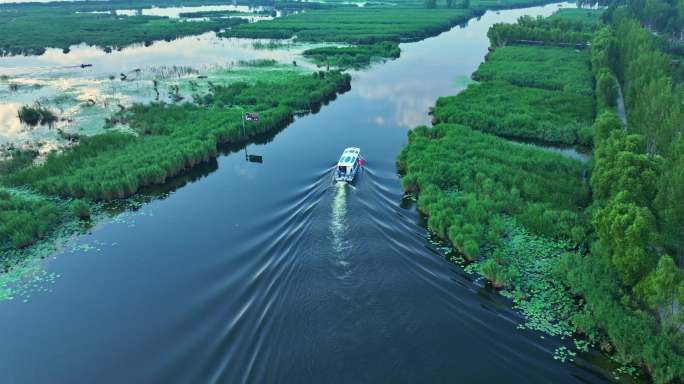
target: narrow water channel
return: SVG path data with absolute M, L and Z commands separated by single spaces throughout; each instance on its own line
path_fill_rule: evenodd
M 515 328 L 521 319 L 501 297 L 446 260 L 437 247 L 431 243 L 414 207 L 402 203 L 402 191 L 394 162 L 411 127 L 429 122 L 428 110 L 438 96 L 456 93 L 487 52 L 486 30 L 495 22 L 511 22 L 521 15 L 550 15 L 559 5 L 488 13 L 462 27 L 420 42 L 402 44 L 402 58 L 354 74 L 352 89 L 314 115 L 304 116 L 266 143 L 249 145 L 246 152 L 263 156 L 263 164 L 247 163 L 242 151 L 220 156 L 200 178 L 143 206 L 136 214 L 101 226 L 61 253 L 43 266 L 59 276 L 47 292 L 33 294 L 29 299 L 0 303 L 0 365 L 7 383 L 269 383 L 273 382 L 414 383 L 466 382 L 471 383 L 597 383 L 607 381 L 582 357 L 572 364 L 553 360 L 553 350 L 566 342 Z M 334 186 L 329 174 L 342 148 L 360 146 L 367 165 L 355 186 Z

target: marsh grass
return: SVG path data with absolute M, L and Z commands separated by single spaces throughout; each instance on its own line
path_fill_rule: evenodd
M 30 126 L 43 125 L 50 125 L 54 123 L 58 120 L 58 117 L 49 109 L 36 104 L 32 106 L 22 106 L 18 113 L 18 117 L 21 122 Z

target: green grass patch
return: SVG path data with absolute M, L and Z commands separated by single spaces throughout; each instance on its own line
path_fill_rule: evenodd
M 16 248 L 24 248 L 33 244 L 45 236 L 57 225 L 64 220 L 68 212 L 53 201 L 46 198 L 31 195 L 27 193 L 20 193 L 0 188 L 0 251 Z M 3 268 L 7 266 L 8 260 L 0 256 L 0 262 Z
M 462 9 L 435 9 L 384 7 L 376 8 L 357 7 L 326 10 L 314 10 L 271 20 L 237 26 L 220 35 L 230 37 L 263 38 L 276 38 L 285 39 L 295 37 L 298 41 L 315 42 L 337 42 L 357 44 L 368 44 L 386 41 L 416 40 L 435 35 L 465 21 L 473 15 L 473 11 Z
M 309 49 L 303 52 L 304 56 L 311 59 L 315 63 L 322 66 L 325 65 L 340 68 L 354 68 L 356 69 L 365 67 L 371 64 L 372 60 L 388 58 L 393 59 L 400 57 L 400 49 L 397 43 L 391 42 L 382 42 L 374 44 L 345 47 L 325 47 Z
M 589 42 L 593 34 L 601 25 L 597 23 L 587 23 L 582 20 L 562 17 L 550 18 L 521 16 L 515 24 L 501 23 L 494 24 L 489 30 L 487 35 L 492 46 L 501 46 L 510 43 L 518 43 L 522 42 L 549 45 L 563 45 L 583 47 Z
M 52 124 L 58 120 L 58 117 L 50 110 L 46 108 L 39 105 L 28 106 L 24 105 L 26 106 L 22 106 L 18 113 L 19 120 L 23 123 L 31 126 L 35 126 L 41 124 Z
M 602 22 L 601 17 L 604 11 L 603 9 L 570 8 L 563 9 L 560 9 L 546 19 L 551 21 L 558 20 L 562 20 L 574 23 L 578 22 L 593 26 L 600 27 Z
M 550 90 L 570 92 L 589 96 L 593 95 L 593 81 L 590 69 L 589 57 L 586 51 L 578 51 L 567 48 L 528 46 L 506 46 L 497 49 L 489 54 L 485 62 L 481 64 L 472 77 L 478 81 L 503 80 L 515 85 Z
M 401 181 L 407 191 L 419 192 L 418 208 L 429 215 L 428 225 L 438 236 L 448 240 L 469 259 L 476 259 L 485 245 L 490 246 L 497 243 L 506 230 L 501 215 L 511 216 L 533 233 L 551 238 L 571 239 L 574 243 L 583 242 L 588 227 L 582 209 L 589 201 L 588 187 L 582 180 L 583 167 L 580 162 L 528 145 L 515 143 L 459 125 L 439 124 L 432 128 L 418 127 L 409 134 L 409 142 L 398 158 L 398 167 L 406 174 Z
M 539 140 L 550 142 L 569 144 L 587 144 L 591 142 L 591 124 L 594 113 L 593 98 L 570 92 L 553 91 L 537 88 L 521 87 L 502 81 L 490 81 L 471 85 L 467 89 L 455 96 L 442 97 L 438 100 L 433 112 L 434 123 L 458 123 L 483 131 L 507 137 Z

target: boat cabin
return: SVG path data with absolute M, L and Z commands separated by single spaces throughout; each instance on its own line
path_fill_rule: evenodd
M 334 175 L 336 181 L 352 181 L 362 164 L 362 161 L 360 155 L 360 149 L 355 147 L 345 148 L 337 164 Z

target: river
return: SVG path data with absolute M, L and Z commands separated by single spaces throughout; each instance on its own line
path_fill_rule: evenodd
M 405 382 L 598 383 L 608 381 L 581 355 L 573 364 L 553 360 L 553 350 L 568 342 L 515 328 L 522 318 L 497 293 L 444 258 L 443 249 L 431 241 L 413 205 L 404 200 L 394 160 L 405 143 L 408 129 L 429 122 L 428 110 L 439 96 L 457 93 L 487 52 L 486 30 L 495 22 L 513 22 L 520 14 L 550 15 L 559 5 L 487 13 L 467 25 L 420 42 L 402 44 L 402 58 L 353 74 L 352 90 L 321 109 L 320 113 L 302 117 L 273 137 L 247 147 L 246 152 L 263 156 L 263 164 L 245 162 L 244 151 L 229 152 L 201 168 L 184 186 L 164 194 L 81 237 L 44 264 L 45 269 L 58 277 L 46 290 L 0 304 L 0 352 L 4 383 L 128 383 Z M 360 146 L 367 163 L 355 186 L 334 186 L 329 173 L 343 147 Z

